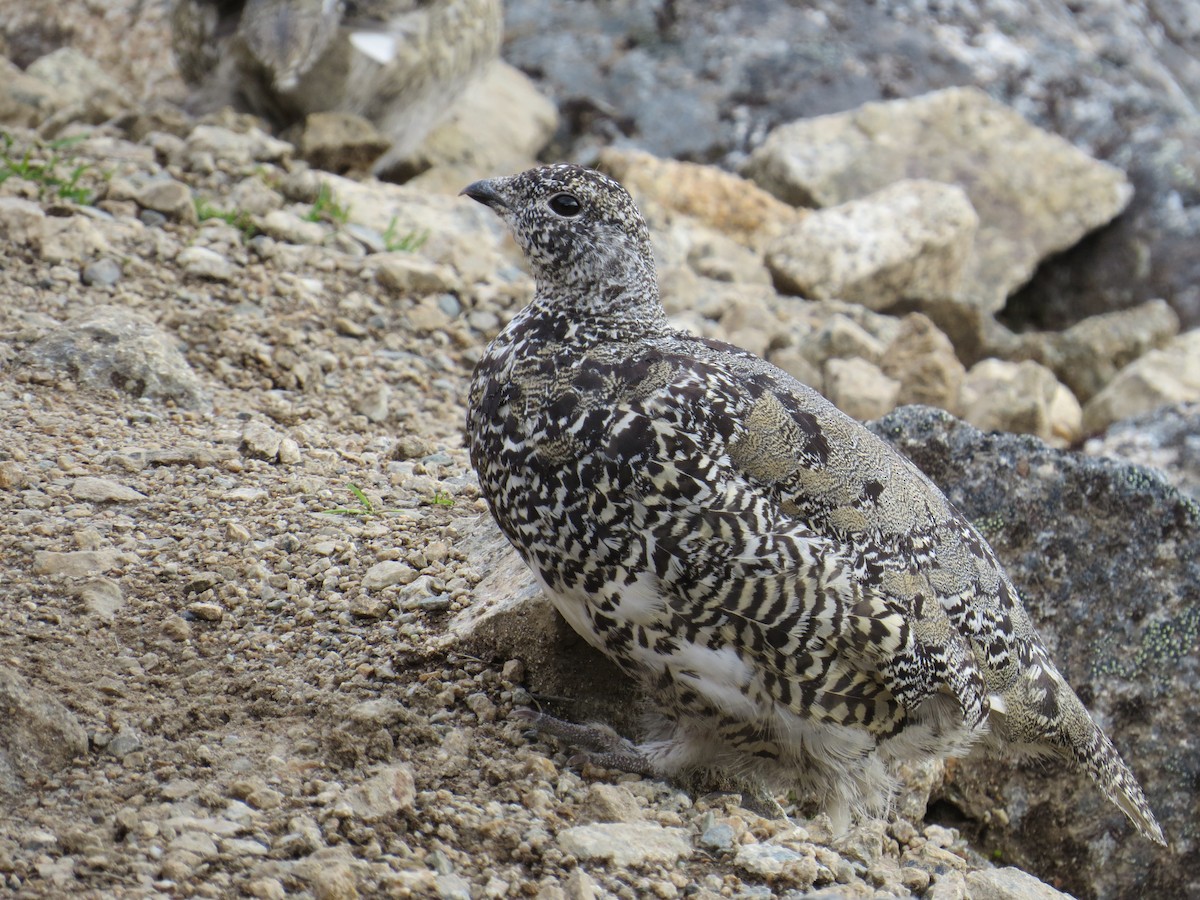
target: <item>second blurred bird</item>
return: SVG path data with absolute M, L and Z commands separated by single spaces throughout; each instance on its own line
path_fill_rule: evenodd
M 195 112 L 210 112 L 227 105 L 265 117 L 280 129 L 301 121 L 310 113 L 330 111 L 352 113 L 370 121 L 393 145 L 373 166 L 377 174 L 413 152 L 475 75 L 498 57 L 502 30 L 502 0 L 209 0 L 174 0 L 172 11 L 173 47 L 183 79 L 194 89 L 189 103 Z

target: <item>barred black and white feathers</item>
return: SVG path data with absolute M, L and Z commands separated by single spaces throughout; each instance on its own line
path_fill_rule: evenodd
M 991 548 L 924 475 L 888 445 L 786 373 L 742 349 L 672 330 L 660 302 L 647 226 L 621 185 L 594 171 L 562 164 L 472 184 L 463 192 L 499 213 L 529 258 L 536 281 L 535 298 L 489 346 L 471 382 L 467 427 L 473 464 L 494 517 L 566 619 L 585 639 L 650 688 L 662 713 L 641 751 L 662 775 L 711 770 L 750 784 L 799 789 L 821 800 L 843 826 L 854 813 L 886 811 L 898 761 L 965 753 L 976 744 L 1061 756 L 1087 773 L 1145 836 L 1162 843 L 1162 833 L 1133 775 L 1051 662 Z

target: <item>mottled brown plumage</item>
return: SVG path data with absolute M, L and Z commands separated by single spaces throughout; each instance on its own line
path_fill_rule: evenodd
M 892 771 L 898 761 L 966 753 L 974 745 L 1061 756 L 1087 773 L 1143 834 L 1161 843 L 1162 835 L 1134 777 L 1054 666 L 992 549 L 925 476 L 887 444 L 787 374 L 742 349 L 672 330 L 660 304 L 648 229 L 623 187 L 596 172 L 572 166 L 554 166 L 473 184 L 464 191 L 502 216 L 531 262 L 537 285 L 534 299 L 489 346 L 472 381 L 467 426 L 473 463 L 493 515 L 567 620 L 583 637 L 650 688 L 661 714 L 639 751 L 647 770 L 670 776 L 699 771 L 814 795 L 843 826 L 853 812 L 884 812 L 894 787 Z

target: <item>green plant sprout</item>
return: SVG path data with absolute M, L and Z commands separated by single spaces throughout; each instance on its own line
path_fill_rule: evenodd
M 15 140 L 6 131 L 0 134 L 0 184 L 14 176 L 29 181 L 37 186 L 39 202 L 53 197 L 80 205 L 89 205 L 95 200 L 95 192 L 89 188 L 81 185 L 80 181 L 85 174 L 94 173 L 104 180 L 110 176 L 95 171 L 95 166 L 91 162 L 76 163 L 71 148 L 83 140 L 84 136 L 66 138 L 28 147 L 20 156 L 14 154 Z M 39 147 L 48 148 L 51 152 L 48 159 L 41 161 L 34 159 L 34 151 Z
M 365 519 L 384 515 L 401 513 L 405 510 L 390 508 L 377 507 L 358 486 L 353 483 L 348 483 L 347 486 L 358 502 L 359 507 L 347 507 L 324 510 L 320 514 L 347 516 Z
M 321 183 L 317 197 L 308 214 L 304 216 L 305 220 L 313 222 L 329 221 L 339 224 L 345 224 L 348 220 L 350 211 L 348 206 L 343 206 L 337 202 L 327 184 Z
M 248 213 L 242 210 L 225 211 L 217 207 L 201 197 L 196 197 L 194 202 L 198 220 L 203 221 L 214 218 L 222 220 L 239 231 L 243 242 L 248 241 L 260 232 Z
M 393 216 L 382 236 L 386 249 L 393 252 L 397 251 L 412 252 L 420 248 L 428 239 L 430 235 L 429 229 L 416 230 L 408 232 L 403 235 L 399 235 L 396 229 L 398 217 Z

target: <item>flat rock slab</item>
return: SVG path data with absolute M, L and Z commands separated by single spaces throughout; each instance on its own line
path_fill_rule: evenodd
M 169 400 L 186 409 L 205 410 L 211 408 L 211 400 L 207 391 L 180 351 L 174 337 L 137 313 L 115 306 L 98 306 L 82 314 L 40 340 L 27 350 L 29 362 L 75 379 L 82 384 L 102 389 L 116 389 L 133 397 Z
M 1069 900 L 1069 896 L 1051 887 L 1033 876 L 1014 867 L 1007 867 L 991 870 L 982 870 L 969 873 L 965 879 L 971 900 Z
M 145 494 L 109 479 L 92 476 L 83 476 L 75 479 L 72 483 L 70 489 L 71 494 L 77 499 L 96 502 L 136 502 L 148 499 Z
M 692 850 L 688 834 L 684 829 L 664 827 L 654 823 L 600 823 L 563 829 L 558 835 L 557 842 L 562 850 L 584 860 L 604 860 L 620 866 L 633 866 L 651 862 L 672 863 L 691 854 Z
M 961 185 L 981 219 L 975 249 L 967 263 L 962 292 L 963 301 L 991 313 L 1002 307 L 1008 294 L 1027 281 L 1042 258 L 1072 246 L 1084 235 L 1114 218 L 1131 200 L 1133 189 L 1121 170 L 1091 158 L 1061 138 L 1033 126 L 1015 112 L 974 88 L 949 88 L 909 100 L 867 104 L 847 112 L 793 122 L 775 129 L 746 165 L 746 173 L 767 190 L 795 205 L 826 207 L 862 197 L 902 179 L 921 178 Z

